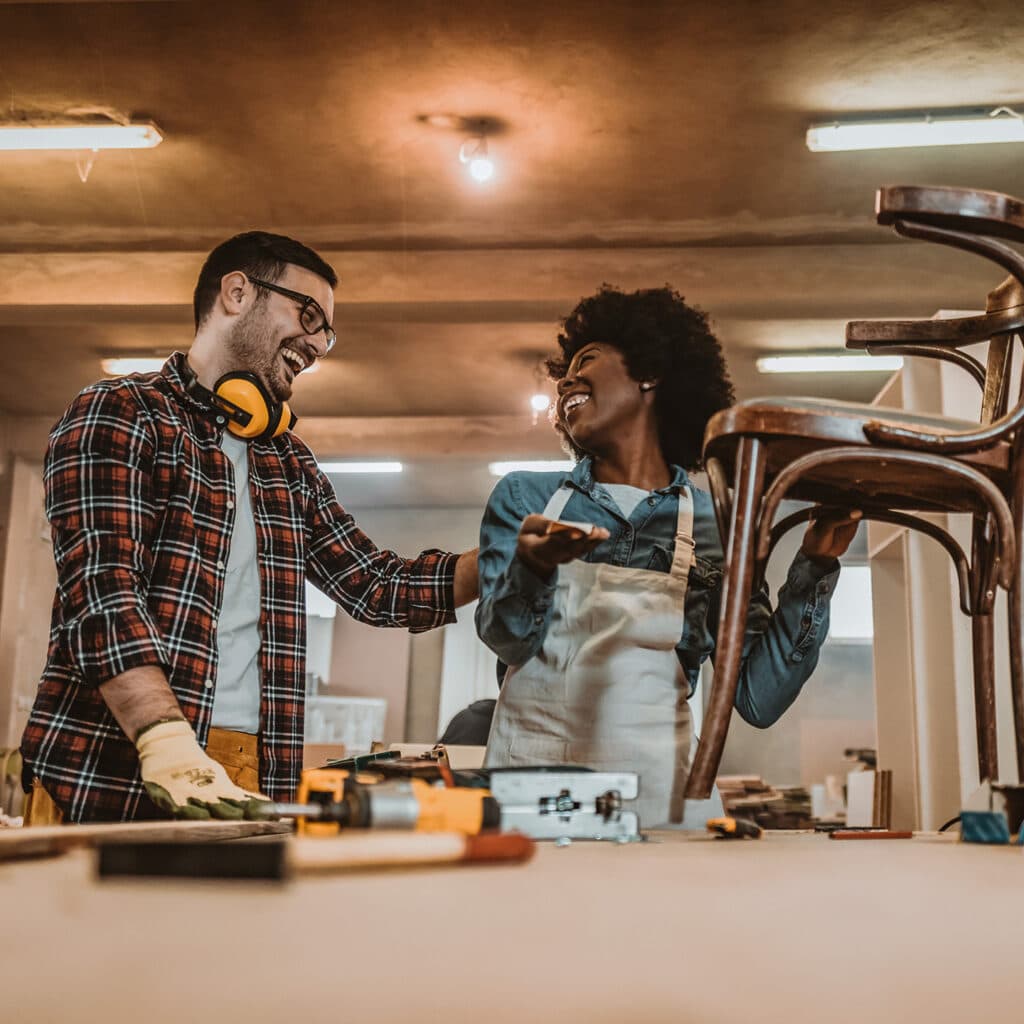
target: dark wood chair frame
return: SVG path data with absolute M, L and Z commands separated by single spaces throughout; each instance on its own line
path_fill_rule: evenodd
M 951 555 L 958 577 L 960 609 L 971 617 L 979 772 L 981 779 L 997 779 L 994 667 L 994 599 L 997 585 L 1009 592 L 1011 685 L 1019 778 L 1024 778 L 1024 573 L 1020 568 L 1024 551 L 1024 430 L 1024 387 L 1011 411 L 1007 407 L 1014 338 L 1024 333 L 1024 257 L 993 237 L 1024 241 L 1024 203 L 1002 194 L 960 189 L 899 187 L 881 188 L 877 198 L 877 220 L 904 236 L 952 246 L 989 258 L 1012 275 L 989 294 L 984 315 L 941 320 L 850 322 L 846 345 L 876 354 L 914 355 L 950 361 L 965 370 L 982 388 L 982 410 L 977 425 L 930 416 L 926 422 L 871 406 L 848 405 L 833 411 L 824 403 L 751 400 L 714 416 L 705 434 L 705 463 L 726 558 L 712 692 L 687 789 L 688 798 L 704 798 L 710 793 L 724 746 L 741 668 L 746 617 L 753 588 L 759 583 L 774 545 L 784 533 L 807 520 L 815 510 L 809 507 L 773 523 L 780 501 L 793 497 L 831 506 L 861 508 L 864 518 L 912 528 L 933 538 Z M 950 534 L 916 512 L 971 512 L 973 523 L 970 560 Z M 986 366 L 960 347 L 989 340 Z M 850 475 L 837 485 L 835 471 Z

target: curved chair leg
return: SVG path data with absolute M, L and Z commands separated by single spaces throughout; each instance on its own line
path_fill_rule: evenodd
M 706 799 L 710 795 L 723 750 L 734 703 L 742 659 L 744 639 L 754 571 L 754 540 L 765 476 L 766 454 L 763 442 L 751 437 L 741 437 L 737 449 L 735 486 L 726 556 L 712 691 L 685 795 L 692 799 Z
M 1021 722 L 1024 717 L 1024 694 L 1022 694 L 1022 681 L 1024 681 L 1024 634 L 1021 618 L 1024 607 L 1022 599 L 1021 574 L 1017 574 L 1008 596 L 1009 655 L 1018 781 L 1024 781 L 1024 729 Z
M 1018 780 L 1024 784 L 1024 621 L 1024 567 L 1019 559 L 1015 566 L 1014 579 L 1010 588 L 1008 605 L 1010 674 Z M 1018 432 L 1013 444 L 1013 455 L 1012 506 L 1014 525 L 1014 533 L 1018 551 L 1024 552 L 1024 437 Z
M 972 544 L 972 564 L 975 570 L 975 591 L 972 597 L 972 605 L 980 612 L 971 617 L 972 635 L 972 654 L 974 677 L 974 693 L 979 781 L 998 781 L 998 759 L 995 711 L 994 648 L 994 617 L 991 605 L 984 611 L 980 610 L 985 596 L 978 591 L 987 585 L 989 562 L 995 558 L 988 535 L 988 525 L 984 519 L 975 516 Z
M 966 615 L 972 615 L 972 595 L 971 570 L 962 548 L 947 532 L 928 520 L 911 514 L 884 509 L 863 508 L 863 520 L 884 522 L 921 532 L 935 540 L 946 550 L 954 564 L 958 582 L 961 611 Z M 759 528 L 755 580 L 761 577 L 779 540 L 792 528 L 808 520 L 818 508 L 836 508 L 832 506 L 812 506 L 788 515 L 772 526 L 766 515 Z
M 995 720 L 994 695 L 994 619 L 992 614 L 971 616 L 974 677 L 974 688 L 979 777 L 981 781 L 998 781 L 998 762 Z
M 999 557 L 990 565 L 993 581 L 998 570 L 998 584 L 1008 591 L 1015 575 L 1016 557 L 1013 517 L 1010 508 L 998 487 L 986 476 L 968 465 L 943 456 L 928 453 L 879 449 L 875 450 L 854 446 L 844 446 L 813 452 L 796 459 L 779 472 L 765 493 L 758 542 L 759 550 L 767 550 L 772 522 L 779 504 L 803 475 L 825 464 L 876 462 L 906 466 L 908 470 L 918 467 L 939 468 L 950 475 L 951 485 L 958 485 L 972 491 L 988 508 L 995 532 Z
M 975 709 L 980 779 L 998 779 L 998 763 L 995 718 L 993 599 L 996 581 L 1009 591 L 1019 575 L 1014 517 L 1001 492 L 988 478 L 973 468 L 945 457 L 919 452 L 873 451 L 851 446 L 814 452 L 795 460 L 779 473 L 765 494 L 757 541 L 758 565 L 762 554 L 768 554 L 771 542 L 771 524 L 780 502 L 803 475 L 825 464 L 879 462 L 903 464 L 909 469 L 926 466 L 944 471 L 961 486 L 973 491 L 989 509 L 988 516 L 975 515 L 972 537 L 971 577 L 972 641 Z
M 729 535 L 729 526 L 731 518 L 731 499 L 728 478 L 721 462 L 715 458 L 707 458 L 705 462 L 705 468 L 708 478 L 714 511 L 723 549 L 727 547 Z

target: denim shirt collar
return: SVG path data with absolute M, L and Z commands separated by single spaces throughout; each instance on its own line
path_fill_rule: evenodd
M 578 461 L 573 469 L 562 481 L 562 485 L 569 485 L 593 498 L 596 484 L 593 478 L 592 471 L 592 457 L 584 456 Z M 673 478 L 667 487 L 656 489 L 653 493 L 666 495 L 678 492 L 689 484 L 689 477 L 685 470 L 675 465 L 669 466 Z

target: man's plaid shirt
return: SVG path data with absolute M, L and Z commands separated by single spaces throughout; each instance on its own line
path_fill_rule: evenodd
M 52 431 L 45 466 L 46 503 L 58 572 L 47 664 L 21 746 L 28 771 L 37 775 L 69 821 L 126 820 L 159 816 L 142 789 L 135 748 L 111 716 L 97 686 L 135 666 L 162 665 L 184 713 L 204 746 L 209 731 L 217 669 L 215 629 L 220 611 L 233 524 L 235 489 L 230 461 L 219 446 L 223 427 L 185 391 L 189 370 L 179 352 L 158 372 L 101 382 L 82 392 Z M 306 577 L 361 622 L 424 631 L 453 620 L 455 555 L 431 550 L 410 561 L 375 547 L 340 505 L 309 449 L 291 431 L 269 442 L 251 442 L 249 466 L 261 585 L 261 788 L 270 797 L 284 801 L 294 796 L 302 765 L 305 681 L 305 582 Z

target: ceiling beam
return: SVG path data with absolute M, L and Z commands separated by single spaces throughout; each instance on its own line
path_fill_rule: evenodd
M 434 251 L 411 254 L 378 251 L 323 253 L 339 272 L 343 317 L 368 316 L 387 308 L 435 319 L 428 311 L 439 303 L 465 323 L 467 311 L 490 323 L 492 306 L 499 319 L 538 320 L 557 310 L 566 313 L 580 296 L 591 293 L 604 281 L 629 289 L 670 283 L 695 303 L 719 316 L 766 318 L 925 315 L 937 308 L 977 308 L 1003 273 L 975 257 L 930 246 L 892 241 L 877 245 L 723 247 L 659 249 Z M 150 306 L 160 322 L 178 321 L 189 306 L 194 281 L 205 253 L 155 252 L 54 253 L 0 254 L 0 307 L 51 307 L 61 307 Z M 10 322 L 11 308 L 0 314 Z

